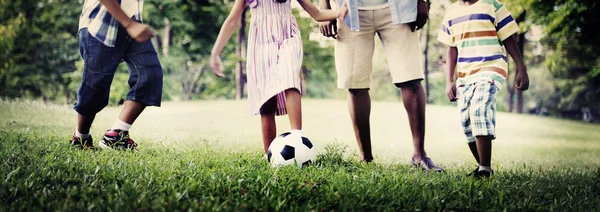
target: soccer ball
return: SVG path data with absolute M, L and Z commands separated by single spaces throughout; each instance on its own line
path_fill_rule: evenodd
M 316 162 L 316 152 L 310 140 L 306 137 L 300 133 L 294 132 L 285 132 L 274 139 L 270 145 L 268 149 L 267 158 L 272 167 L 277 167 L 281 166 L 294 165 L 294 164 L 300 167 Z

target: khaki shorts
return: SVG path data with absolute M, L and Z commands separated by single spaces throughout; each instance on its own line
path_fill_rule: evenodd
M 382 42 L 393 83 L 400 83 L 424 78 L 421 48 L 417 32 L 411 32 L 410 27 L 406 24 L 393 24 L 391 20 L 391 14 L 389 8 L 375 10 L 359 10 L 360 27 L 360 31 L 352 31 L 343 21 L 339 22 L 338 37 L 335 43 L 335 61 L 338 78 L 338 87 L 346 89 L 371 88 L 372 63 L 375 43 L 374 36 L 378 35 Z

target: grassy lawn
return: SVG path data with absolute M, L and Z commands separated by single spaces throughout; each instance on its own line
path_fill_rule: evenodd
M 429 156 L 448 171 L 442 174 L 425 173 L 408 166 L 412 152 L 411 137 L 405 112 L 400 102 L 373 102 L 371 122 L 375 163 L 365 164 L 357 161 L 357 150 L 345 102 L 334 100 L 303 100 L 304 130 L 319 151 L 318 164 L 302 169 L 287 167 L 272 170 L 263 159 L 259 116 L 248 116 L 247 101 L 221 101 L 167 102 L 160 108 L 149 108 L 132 127 L 132 138 L 141 145 L 138 153 L 103 151 L 82 151 L 71 149 L 67 142 L 75 127 L 76 115 L 69 105 L 45 105 L 38 102 L 24 102 L 0 101 L 0 211 L 83 211 L 183 210 L 266 211 L 352 210 L 365 211 L 436 210 L 513 211 L 517 210 L 600 211 L 600 126 L 551 118 L 498 113 L 498 139 L 494 142 L 493 165 L 497 175 L 487 180 L 475 180 L 464 176 L 475 166 L 462 133 L 457 108 L 429 105 L 427 109 L 426 149 Z M 91 133 L 97 141 L 118 115 L 120 108 L 112 107 L 99 112 Z M 288 117 L 278 117 L 278 133 L 289 130 Z

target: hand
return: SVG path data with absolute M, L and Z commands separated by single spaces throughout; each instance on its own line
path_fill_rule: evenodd
M 428 19 L 428 16 L 429 10 L 426 4 L 423 0 L 416 0 L 418 1 L 417 10 L 418 10 L 417 17 L 416 21 L 414 22 L 409 23 L 412 33 L 413 32 L 416 30 L 419 30 L 423 28 L 423 27 L 426 23 Z
M 349 0 L 345 0 L 342 6 L 339 11 L 338 20 L 339 18 L 342 22 L 345 19 L 349 11 L 348 7 L 348 3 L 347 1 Z
M 446 85 L 446 93 L 449 100 L 449 101 L 454 102 L 457 100 L 457 89 L 455 83 L 456 82 L 447 82 Z
M 212 71 L 215 75 L 215 76 L 220 77 L 224 77 L 224 75 L 221 70 L 222 64 L 222 62 L 220 56 L 216 55 L 212 54 L 214 55 L 211 55 L 210 64 Z
M 320 30 L 323 36 L 330 37 L 334 38 L 335 40 L 337 37 L 337 21 L 335 20 L 330 21 L 320 22 Z
M 138 42 L 141 43 L 146 41 L 155 36 L 154 35 L 154 34 L 148 25 L 142 24 L 134 21 L 126 28 L 130 36 Z
M 517 68 L 518 73 L 517 74 L 515 80 L 515 87 L 519 90 L 524 91 L 528 89 L 529 85 L 529 79 L 526 67 L 524 66 L 522 66 Z

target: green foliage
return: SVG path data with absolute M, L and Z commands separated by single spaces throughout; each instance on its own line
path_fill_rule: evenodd
M 0 9 L 1 20 L 0 35 L 1 39 L 0 46 L 3 52 L 0 58 L 0 95 L 11 97 L 42 97 L 53 101 L 59 97 L 69 97 L 70 93 L 66 87 L 69 83 L 68 79 L 63 78 L 62 74 L 75 71 L 75 63 L 78 59 L 77 34 L 77 27 L 79 14 L 79 10 L 73 10 L 72 5 L 76 5 L 78 1 L 72 0 L 51 1 L 47 0 L 26 0 L 22 1 L 2 1 Z
M 572 0 L 564 0 L 542 1 L 533 1 L 531 8 L 531 16 L 535 23 L 545 26 L 545 36 L 542 41 L 547 49 L 552 51 L 547 56 L 546 65 L 554 77 L 557 85 L 557 91 L 561 99 L 558 108 L 568 109 L 584 107 L 592 107 L 596 112 L 600 111 L 600 77 L 598 73 L 598 63 L 600 59 L 600 51 L 597 47 L 600 43 L 600 39 L 596 32 L 599 21 L 598 14 L 600 10 L 600 6 L 597 1 L 591 0 L 576 1 Z

